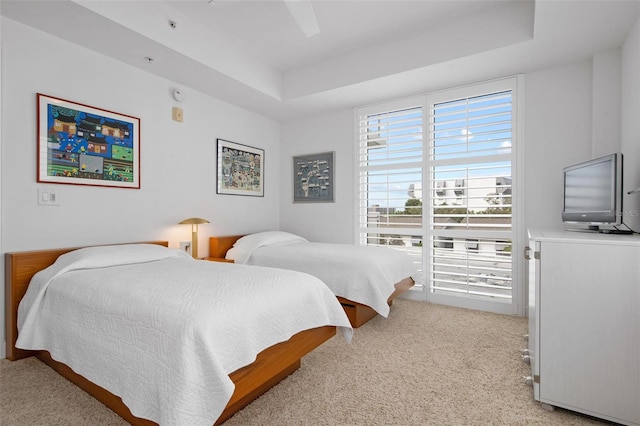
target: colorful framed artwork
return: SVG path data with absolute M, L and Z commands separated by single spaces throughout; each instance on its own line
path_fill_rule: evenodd
M 217 139 L 217 193 L 221 194 L 255 196 L 264 196 L 264 150 L 236 143 L 221 139 Z
M 293 157 L 293 178 L 294 202 L 334 202 L 334 162 L 335 152 L 327 152 L 325 153 L 313 154 Z
M 37 97 L 38 113 L 38 182 L 86 185 L 140 189 L 140 119 L 130 116 L 38 93 Z

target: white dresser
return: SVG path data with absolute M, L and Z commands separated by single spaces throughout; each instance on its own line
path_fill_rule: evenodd
M 627 425 L 640 425 L 640 235 L 616 235 L 581 232 L 530 230 L 529 245 L 525 253 L 529 263 L 529 350 L 535 399 L 549 407 L 557 406 Z

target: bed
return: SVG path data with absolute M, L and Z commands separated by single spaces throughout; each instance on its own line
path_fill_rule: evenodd
M 336 334 L 338 328 L 349 341 L 353 330 L 339 303 L 322 282 L 305 274 L 287 275 L 262 267 L 255 276 L 252 266 L 241 269 L 221 263 L 196 260 L 179 250 L 167 249 L 167 242 L 37 251 L 5 254 L 5 286 L 7 359 L 14 360 L 35 355 L 131 423 L 144 425 L 159 424 L 219 424 L 300 367 L 303 356 Z
M 288 269 L 308 273 L 321 279 L 332 290 L 343 307 L 353 327 L 359 327 L 377 315 L 387 317 L 393 300 L 413 286 L 419 279 L 418 271 L 412 261 L 406 254 L 389 248 L 310 242 L 304 238 L 291 233 L 279 231 L 268 231 L 245 235 L 238 235 L 210 237 L 209 251 L 209 260 L 214 260 Z

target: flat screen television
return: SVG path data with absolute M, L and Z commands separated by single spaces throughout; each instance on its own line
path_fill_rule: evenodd
M 588 225 L 578 230 L 596 231 L 608 233 L 629 233 L 629 231 L 619 230 L 615 228 L 622 224 L 623 172 L 623 157 L 621 153 L 615 153 L 564 168 L 564 202 L 562 214 L 562 219 L 564 223 Z

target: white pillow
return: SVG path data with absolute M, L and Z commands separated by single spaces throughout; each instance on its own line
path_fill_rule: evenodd
M 181 250 L 168 248 L 160 245 L 150 244 L 125 244 L 121 245 L 97 246 L 78 249 L 59 256 L 53 264 L 37 272 L 31 280 L 28 290 L 21 302 L 18 314 L 18 324 L 21 329 L 32 309 L 21 306 L 31 307 L 43 297 L 44 292 L 51 281 L 55 278 L 67 272 L 82 269 L 95 269 L 121 265 L 150 262 L 174 257 L 178 258 L 193 259 L 188 254 Z
M 55 263 L 59 266 L 80 265 L 84 268 L 96 268 L 139 263 L 144 263 L 174 257 L 191 257 L 183 251 L 176 249 L 171 249 L 160 245 L 144 243 L 136 244 L 124 244 L 86 247 L 69 252 L 60 256 Z
M 226 259 L 233 259 L 237 263 L 246 263 L 257 248 L 267 246 L 272 246 L 304 242 L 309 242 L 305 238 L 291 233 L 280 231 L 266 231 L 247 235 L 237 240 L 232 248 L 226 252 Z

